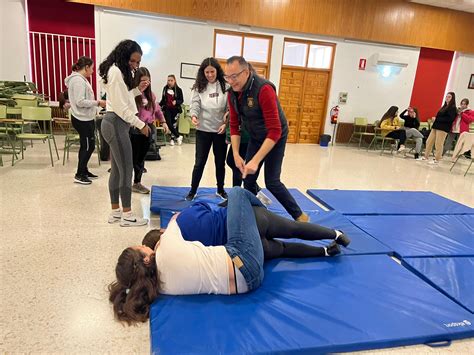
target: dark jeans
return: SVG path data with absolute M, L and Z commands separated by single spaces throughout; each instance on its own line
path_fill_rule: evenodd
M 262 243 L 264 254 L 264 259 L 268 260 L 276 258 L 293 258 L 316 257 L 324 256 L 325 252 L 323 247 L 312 246 L 301 243 L 291 243 L 274 240 L 274 238 L 288 239 L 292 238 L 296 238 L 304 240 L 316 240 L 329 239 L 334 240 L 336 236 L 335 230 L 314 224 L 294 221 L 275 214 L 263 207 L 253 206 L 256 221 Z
M 87 174 L 88 170 L 87 165 L 93 152 L 95 148 L 95 125 L 94 120 L 87 121 L 83 121 L 79 120 L 73 116 L 71 116 L 71 123 L 75 130 L 79 133 L 80 141 L 80 147 L 78 155 L 78 165 L 76 174 L 83 176 Z
M 258 190 L 257 179 L 263 164 L 264 164 L 265 183 L 266 187 L 283 206 L 288 213 L 295 219 L 296 219 L 302 215 L 302 211 L 294 199 L 280 179 L 282 165 L 285 149 L 287 137 L 283 136 L 277 143 L 260 164 L 256 173 L 252 175 L 248 175 L 244 180 L 244 188 L 257 195 Z M 261 143 L 256 142 L 251 139 L 248 144 L 247 154 L 245 159 L 248 163 L 261 147 Z
M 212 145 L 212 147 L 215 159 L 215 164 L 217 187 L 218 191 L 222 191 L 224 186 L 225 172 L 226 145 L 225 140 L 225 134 L 219 134 L 211 132 L 207 132 L 196 130 L 196 141 L 195 162 L 192 174 L 191 191 L 195 193 L 197 191 L 208 157 Z
M 397 149 L 400 145 L 404 145 L 406 140 L 406 131 L 403 129 L 398 129 L 400 130 L 395 130 L 388 133 L 387 136 L 387 137 L 399 140 L 399 142 L 397 146 Z
M 139 132 L 136 128 L 131 128 L 130 135 L 131 142 L 132 146 L 133 162 L 134 176 L 134 183 L 140 183 L 142 178 L 143 170 L 145 162 L 145 157 L 149 149 L 150 145 L 150 138 L 152 137 L 147 137 Z
M 164 110 L 164 114 L 167 125 L 171 133 L 171 137 L 172 139 L 177 138 L 180 136 L 178 130 L 174 127 L 176 117 L 178 113 L 178 109 L 170 109 L 167 108 Z
M 232 145 L 230 143 L 226 161 L 228 166 L 232 169 L 232 186 L 242 186 L 242 182 L 243 180 L 241 171 L 236 167 L 234 158 L 233 153 Z M 239 154 L 241 157 L 245 157 L 247 152 L 248 144 L 249 143 L 241 143 L 239 147 Z

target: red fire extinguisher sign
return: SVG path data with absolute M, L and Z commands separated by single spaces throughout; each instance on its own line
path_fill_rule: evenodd
M 359 70 L 365 70 L 366 66 L 366 61 L 368 61 L 364 58 L 361 58 L 359 61 Z

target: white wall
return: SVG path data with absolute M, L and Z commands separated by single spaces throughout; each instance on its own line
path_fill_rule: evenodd
M 24 74 L 29 81 L 29 63 L 27 42 L 26 19 L 24 0 L 0 0 L 0 41 L 1 45 L 0 56 L 0 80 L 24 81 Z
M 474 55 L 457 52 L 456 51 L 453 61 L 446 89 L 446 92 L 453 91 L 456 95 L 456 102 L 458 106 L 463 98 L 468 98 L 470 101 L 470 108 L 474 107 L 474 89 L 468 89 L 468 85 L 471 75 L 474 74 Z

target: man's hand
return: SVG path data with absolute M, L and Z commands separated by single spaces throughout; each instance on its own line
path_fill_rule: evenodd
M 258 165 L 260 165 L 252 159 L 251 161 L 244 165 L 244 170 L 242 176 L 243 180 L 244 179 L 248 176 L 246 175 L 252 175 L 256 173 L 258 169 Z
M 241 156 L 239 155 L 235 156 L 234 154 L 234 161 L 236 166 L 240 171 L 242 174 L 243 176 L 244 172 L 245 162 Z

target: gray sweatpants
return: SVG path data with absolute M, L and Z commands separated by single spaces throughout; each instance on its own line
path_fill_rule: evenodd
M 421 132 L 420 132 L 415 128 L 406 128 L 405 126 L 407 140 L 408 139 L 410 138 L 414 140 L 415 140 L 415 152 L 418 154 L 422 153 L 421 152 L 423 141 L 423 136 Z
M 131 191 L 133 167 L 133 159 L 131 142 L 129 134 L 130 125 L 113 112 L 107 112 L 103 120 L 101 126 L 101 131 L 105 141 L 110 145 L 111 159 L 111 170 L 109 180 L 109 191 L 112 204 L 118 204 L 120 197 L 122 204 L 122 208 L 131 208 Z

